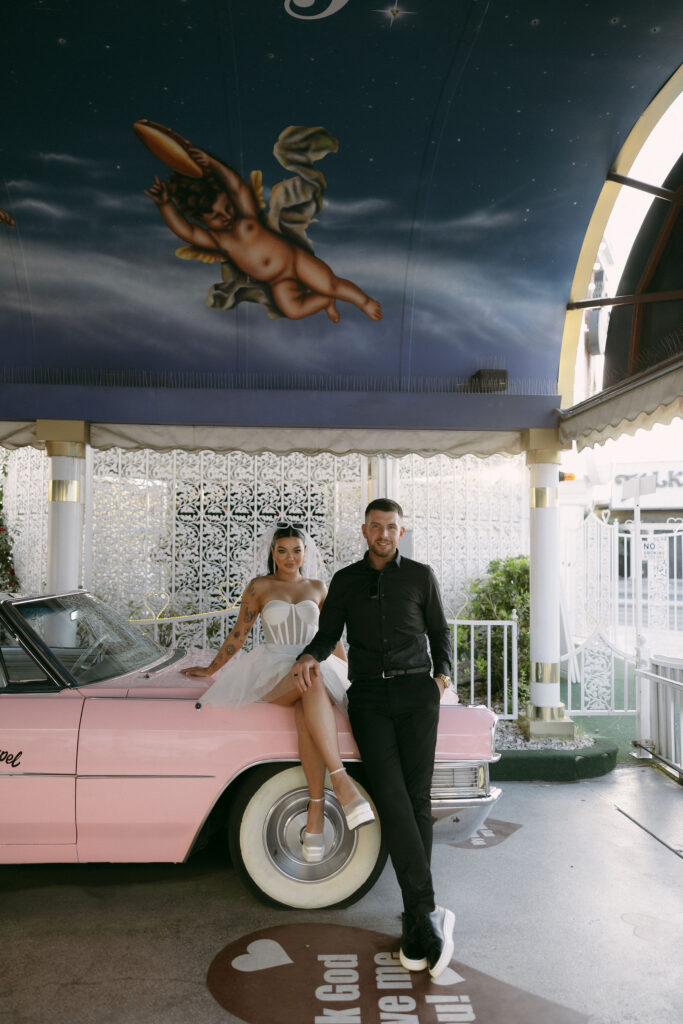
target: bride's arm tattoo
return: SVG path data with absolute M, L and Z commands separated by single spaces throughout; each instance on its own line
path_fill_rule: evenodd
M 223 643 L 215 655 L 209 667 L 213 672 L 222 667 L 243 645 L 259 612 L 258 608 L 250 608 L 248 595 L 254 593 L 256 589 L 253 580 L 245 590 L 238 617 L 234 627 L 226 637 Z

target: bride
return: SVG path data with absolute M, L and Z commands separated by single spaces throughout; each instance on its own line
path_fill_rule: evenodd
M 308 686 L 295 668 L 295 659 L 316 632 L 320 608 L 326 596 L 326 588 L 321 580 L 303 576 L 302 566 L 315 565 L 315 544 L 298 525 L 278 523 L 267 535 L 267 574 L 253 578 L 244 591 L 236 623 L 209 665 L 205 667 L 194 666 L 181 671 L 191 677 L 216 676 L 216 680 L 202 696 L 201 705 L 235 707 L 261 700 L 294 708 L 300 757 L 309 792 L 307 823 L 302 836 L 303 858 L 310 863 L 322 861 L 324 854 L 324 777 L 327 770 L 349 827 L 353 829 L 375 819 L 370 805 L 360 794 L 341 763 L 333 704 L 345 709 L 348 684 L 345 649 L 340 641 L 331 657 L 321 664 L 321 678 Z M 260 613 L 265 643 L 236 658 Z

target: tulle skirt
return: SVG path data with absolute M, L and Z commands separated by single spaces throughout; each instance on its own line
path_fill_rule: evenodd
M 255 647 L 252 651 L 235 656 L 218 672 L 213 683 L 200 699 L 202 705 L 238 707 L 264 699 L 288 672 L 305 645 L 264 643 Z M 345 711 L 347 704 L 346 691 L 349 685 L 346 662 L 332 654 L 320 667 L 324 684 L 333 702 Z

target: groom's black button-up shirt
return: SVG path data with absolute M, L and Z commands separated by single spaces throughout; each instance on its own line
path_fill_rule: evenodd
M 430 567 L 396 553 L 396 557 L 380 571 L 370 565 L 367 552 L 362 560 L 342 569 L 334 575 L 320 615 L 318 632 L 302 653 L 321 661 L 330 656 L 346 625 L 349 648 L 349 677 L 351 681 L 380 676 L 384 673 L 422 668 L 430 672 L 430 650 L 434 674 L 450 674 L 452 642 L 450 630 L 445 618 L 437 582 Z

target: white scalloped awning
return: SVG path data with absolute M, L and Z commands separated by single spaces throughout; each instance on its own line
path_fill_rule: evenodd
M 125 449 L 149 448 L 160 451 L 179 449 L 188 451 L 205 450 L 220 452 L 236 450 L 251 454 L 266 452 L 285 454 L 296 452 L 311 455 L 327 452 L 338 455 L 354 452 L 370 455 L 379 453 L 401 456 L 411 453 L 427 456 L 446 454 L 453 457 L 470 453 L 483 457 L 498 453 L 514 455 L 522 451 L 521 433 L 517 431 L 467 431 L 368 429 L 244 427 L 130 424 L 92 424 L 90 433 L 91 445 L 99 449 L 118 447 Z
M 338 455 L 355 452 L 371 456 L 380 453 L 399 457 L 413 453 L 427 457 L 440 454 L 456 457 L 469 454 L 485 457 L 495 454 L 517 455 L 523 450 L 521 431 L 363 429 L 243 427 L 140 424 L 91 423 L 90 428 L 90 445 L 97 449 L 121 448 L 126 450 L 147 449 L 158 451 L 180 450 L 189 451 L 211 450 L 216 452 L 241 451 L 250 454 L 265 452 L 288 454 L 296 452 L 311 455 L 327 452 Z M 0 422 L 0 445 L 10 449 L 28 445 L 43 448 L 44 442 L 36 438 L 34 421 L 18 422 Z
M 674 418 L 683 416 L 683 361 L 679 359 L 673 364 L 669 364 L 633 378 L 570 408 L 560 412 L 560 440 L 565 443 L 575 441 L 579 450 L 626 434 L 633 435 L 639 428 L 647 429 L 656 424 L 669 424 Z

